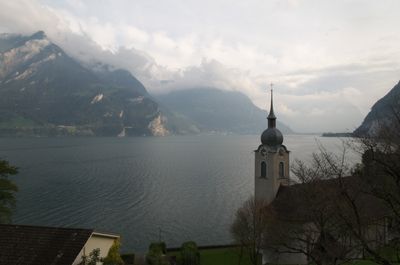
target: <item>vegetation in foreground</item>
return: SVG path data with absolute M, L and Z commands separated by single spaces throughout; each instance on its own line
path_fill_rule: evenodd
M 230 247 L 232 248 L 210 249 L 204 249 L 200 251 L 201 259 L 201 265 L 210 265 L 231 264 L 250 265 L 252 264 L 248 256 L 241 254 L 240 248 L 236 247 Z
M 108 253 L 106 257 L 101 259 L 100 254 L 100 249 L 98 248 L 94 249 L 90 252 L 88 256 L 84 255 L 83 254 L 82 259 L 81 262 L 77 265 L 97 265 L 100 261 L 104 265 L 125 265 L 125 264 L 119 253 L 120 245 L 121 245 L 119 240 L 115 240 Z
M 400 108 L 393 110 L 393 118 L 391 123 L 382 123 L 374 135 L 361 135 L 352 142 L 343 144 L 343 152 L 339 157 L 320 146 L 320 153 L 314 153 L 310 162 L 296 161 L 292 171 L 300 183 L 281 188 L 273 203 L 250 199 L 237 211 L 231 230 L 233 236 L 237 244 L 249 249 L 250 258 L 264 249 L 282 255 L 290 253 L 304 256 L 311 264 L 322 265 L 357 264 L 373 264 L 390 265 L 399 263 L 400 242 Z M 362 162 L 355 167 L 350 167 L 346 160 L 346 150 L 349 146 L 362 156 Z M 366 257 L 363 261 L 354 261 L 355 257 Z M 395 255 L 389 255 L 381 249 L 387 249 Z
M 146 264 L 152 265 L 165 264 L 192 265 L 222 265 L 227 264 L 250 265 L 252 264 L 248 255 L 244 255 L 244 251 L 240 247 L 234 246 L 209 247 L 204 247 L 198 248 L 195 242 L 190 241 L 182 244 L 181 248 L 179 250 L 167 251 L 166 248 L 164 254 L 162 250 L 166 243 L 152 243 L 149 248 L 149 252 L 146 256 Z M 261 264 L 261 256 L 258 260 L 259 264 Z M 154 253 L 158 253 L 157 257 L 155 257 Z M 138 265 L 142 262 L 137 262 Z
M 11 165 L 5 160 L 0 160 L 0 223 L 9 223 L 11 220 L 12 211 L 15 206 L 15 194 L 18 190 L 17 186 L 10 180 L 10 176 L 16 175 L 18 172 L 17 168 Z

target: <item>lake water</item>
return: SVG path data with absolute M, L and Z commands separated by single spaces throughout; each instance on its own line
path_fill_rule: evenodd
M 180 246 L 183 241 L 194 240 L 198 245 L 225 244 L 232 242 L 229 230 L 235 211 L 253 192 L 254 151 L 259 145 L 259 135 L 249 136 L 183 136 L 155 138 L 148 137 L 136 138 L 0 138 L 0 158 L 9 160 L 12 164 L 18 166 L 20 173 L 14 179 L 20 190 L 17 195 L 17 206 L 13 219 L 13 223 L 37 225 L 94 228 L 99 231 L 112 232 L 122 235 L 123 252 L 145 252 L 150 242 L 160 238 L 166 242 L 168 247 Z M 330 151 L 337 152 L 341 151 L 342 141 L 337 138 L 324 138 L 308 135 L 290 135 L 285 137 L 284 143 L 291 152 L 291 161 L 296 158 L 306 160 L 318 149 L 317 140 Z M 349 160 L 355 162 L 360 160 L 355 154 L 349 154 Z

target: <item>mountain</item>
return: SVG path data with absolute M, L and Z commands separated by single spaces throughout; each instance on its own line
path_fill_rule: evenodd
M 153 135 L 160 136 L 172 134 L 223 133 L 260 133 L 266 126 L 266 112 L 254 106 L 250 99 L 241 93 L 223 91 L 211 88 L 201 88 L 175 92 L 155 98 L 151 96 L 141 82 L 134 77 L 130 72 L 99 63 L 85 66 L 79 61 L 69 56 L 62 49 L 47 38 L 44 32 L 40 31 L 30 36 L 7 34 L 0 34 L 0 136 L 35 135 L 41 136 L 58 135 L 123 136 L 140 135 Z M 278 126 L 284 133 L 292 132 L 289 128 L 278 122 Z
M 207 133 L 213 132 L 220 133 L 257 134 L 259 134 L 266 128 L 267 124 L 266 118 L 267 112 L 255 106 L 249 98 L 240 92 L 229 91 L 225 91 L 213 88 L 202 87 L 186 90 L 175 91 L 157 97 L 158 101 L 178 115 L 182 117 L 196 125 L 200 132 Z M 284 133 L 294 133 L 291 129 L 278 120 L 277 127 Z
M 4 34 L 0 35 L 0 135 L 61 135 L 104 135 L 108 136 L 125 135 L 164 135 L 169 133 L 167 118 L 161 111 L 156 101 L 150 97 L 145 88 L 138 80 L 125 70 L 112 70 L 106 67 L 94 70 L 85 67 L 76 60 L 70 57 L 59 47 L 50 41 L 43 32 L 38 32 L 30 36 Z
M 390 125 L 396 117 L 395 118 L 395 114 L 399 114 L 400 98 L 400 82 L 392 88 L 387 94 L 376 102 L 371 109 L 371 110 L 365 118 L 361 125 L 354 131 L 354 135 L 372 135 L 378 131 L 382 125 Z

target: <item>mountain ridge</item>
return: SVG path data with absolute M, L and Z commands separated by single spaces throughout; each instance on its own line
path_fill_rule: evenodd
M 164 135 L 168 133 L 168 129 L 164 125 L 165 119 L 160 111 L 156 102 L 150 98 L 145 88 L 139 81 L 124 70 L 116 70 L 105 73 L 95 72 L 82 66 L 79 62 L 69 56 L 59 47 L 50 41 L 43 32 L 38 32 L 28 37 L 19 35 L 1 36 L 0 41 L 0 111 L 2 118 L 0 122 L 1 132 L 7 134 L 51 134 L 82 135 L 115 136 L 124 132 L 125 135 Z M 125 76 L 126 83 L 121 83 L 121 75 Z
M 377 101 L 372 107 L 370 111 L 366 116 L 361 125 L 354 131 L 354 135 L 358 136 L 369 135 L 374 135 L 384 126 L 390 125 L 394 120 L 399 113 L 400 99 L 400 80 L 388 93 Z
M 265 129 L 266 112 L 256 107 L 247 96 L 239 92 L 226 91 L 215 88 L 202 87 L 202 92 L 197 91 L 198 95 L 181 98 L 181 102 L 172 104 L 149 94 L 144 85 L 129 71 L 98 62 L 88 65 L 70 56 L 48 39 L 42 30 L 29 36 L 14 34 L 0 34 L 0 135 L 15 136 L 35 135 L 44 136 L 69 135 L 106 136 L 139 136 L 148 135 L 163 136 L 173 134 L 201 134 L 205 133 L 232 134 L 259 134 Z M 284 133 L 293 131 L 278 122 Z M 192 93 L 197 90 L 193 88 L 183 92 L 176 91 L 171 93 Z M 196 103 L 195 98 L 203 100 Z M 186 110 L 180 107 L 186 104 Z M 231 109 L 224 108 L 229 105 Z M 238 109 L 242 111 L 231 112 Z
M 251 100 L 247 96 L 240 92 L 236 91 L 228 91 L 210 87 L 197 87 L 173 92 L 157 96 L 158 101 L 196 124 L 200 132 L 210 132 L 226 134 L 226 133 L 247 134 L 261 134 L 267 125 L 266 119 L 267 112 L 255 106 Z M 284 133 L 294 133 L 291 129 L 278 120 L 278 128 Z

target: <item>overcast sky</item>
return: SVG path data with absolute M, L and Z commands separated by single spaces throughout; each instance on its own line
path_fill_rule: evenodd
M 200 86 L 211 86 L 223 89 L 241 91 L 250 97 L 256 105 L 265 109 L 269 107 L 267 89 L 270 82 L 275 84 L 276 116 L 298 132 L 352 131 L 360 124 L 374 102 L 386 94 L 400 79 L 400 32 L 399 0 L 243 0 L 239 1 L 209 0 L 194 1 L 186 0 L 135 0 L 42 0 L 0 0 L 0 32 L 9 32 L 29 34 L 43 29 L 50 39 L 57 43 L 70 54 L 85 62 L 101 61 L 128 69 L 154 94 Z

